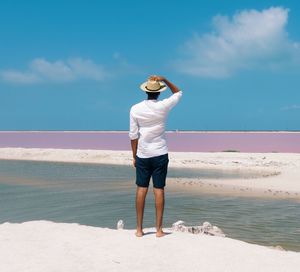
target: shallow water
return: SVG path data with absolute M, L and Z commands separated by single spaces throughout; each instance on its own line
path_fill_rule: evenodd
M 133 168 L 126 166 L 87 164 L 22 161 L 10 161 L 0 160 L 0 223 L 7 222 L 21 222 L 31 220 L 50 220 L 60 222 L 76 222 L 81 224 L 115 228 L 118 219 L 124 219 L 126 228 L 135 228 L 135 206 L 134 199 L 135 195 L 134 172 Z M 266 245 L 280 245 L 287 249 L 300 251 L 300 226 L 299 222 L 300 212 L 300 203 L 284 200 L 270 200 L 249 198 L 217 196 L 188 192 L 181 192 L 177 189 L 166 187 L 166 193 L 165 226 L 169 226 L 177 220 L 183 220 L 190 224 L 201 224 L 206 220 L 218 226 L 230 237 L 254 243 Z M 190 177 L 225 178 L 243 177 L 248 178 L 256 173 L 228 172 L 212 170 L 174 169 L 170 168 L 169 177 Z M 150 189 L 147 199 L 144 223 L 145 227 L 153 226 L 155 215 L 153 195 Z

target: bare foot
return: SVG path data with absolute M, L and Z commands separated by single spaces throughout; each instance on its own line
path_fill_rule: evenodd
M 142 231 L 136 231 L 135 235 L 138 237 L 142 237 L 144 234 L 144 232 Z
M 167 234 L 161 230 L 160 230 L 156 232 L 156 237 L 160 238 L 161 237 L 165 236 Z

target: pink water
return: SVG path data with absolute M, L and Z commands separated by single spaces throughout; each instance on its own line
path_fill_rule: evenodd
M 195 132 L 167 132 L 169 151 L 194 152 L 212 152 L 233 150 L 243 152 L 277 152 L 300 153 L 300 132 L 252 132 L 199 131 Z M 0 131 L 0 147 L 54 148 L 79 149 L 126 150 L 130 150 L 130 142 L 128 136 L 128 132 L 80 131 Z

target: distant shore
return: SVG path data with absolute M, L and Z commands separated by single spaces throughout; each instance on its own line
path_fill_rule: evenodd
M 174 132 L 193 133 L 245 133 L 300 133 L 300 130 L 183 130 L 175 129 L 173 130 L 167 130 L 166 133 Z M 52 132 L 56 133 L 65 132 L 72 132 L 79 133 L 77 132 L 90 133 L 95 133 L 93 132 L 102 133 L 106 133 L 110 132 L 115 133 L 128 133 L 128 131 L 126 130 L 6 130 L 8 131 L 2 130 L 1 133 L 6 133 L 15 132 L 13 133 L 31 132 L 35 133 L 36 132 Z
M 170 152 L 225 152 L 272 153 L 300 153 L 300 131 L 204 131 L 190 131 L 175 130 L 165 132 Z M 0 147 L 47 148 L 70 149 L 116 150 L 131 151 L 129 137 L 127 131 L 0 131 Z
M 248 196 L 300 200 L 300 154 L 278 153 L 250 153 L 228 152 L 196 153 L 198 152 L 170 152 L 170 167 L 206 169 L 214 169 L 220 171 L 249 171 L 255 173 L 255 178 L 242 179 L 242 178 L 229 179 L 171 178 L 168 179 L 168 186 L 179 187 L 183 190 L 202 193 L 209 193 L 227 195 Z M 87 150 L 34 148 L 0 148 L 0 159 L 11 160 L 27 160 L 48 161 L 65 162 L 88 163 L 131 165 L 132 161 L 132 155 L 130 151 Z

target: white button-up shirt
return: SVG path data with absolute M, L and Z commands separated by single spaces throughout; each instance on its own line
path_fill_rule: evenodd
M 138 139 L 138 143 L 137 156 L 141 158 L 148 158 L 163 155 L 168 153 L 168 149 L 166 141 L 165 132 L 165 126 L 167 117 L 169 112 L 178 102 L 182 95 L 182 91 L 175 93 L 168 98 L 160 101 L 158 100 L 145 100 L 139 103 L 132 106 L 130 112 L 130 129 L 129 136 L 131 140 Z

